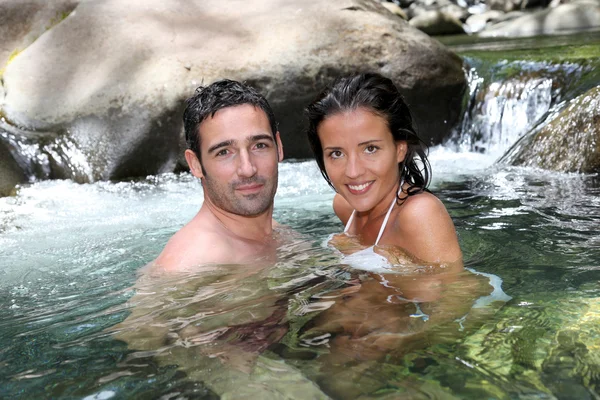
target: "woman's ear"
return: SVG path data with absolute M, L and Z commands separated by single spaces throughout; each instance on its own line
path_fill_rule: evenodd
M 398 163 L 402 163 L 405 159 L 407 152 L 407 142 L 405 141 L 397 141 L 396 144 L 397 157 L 397 161 Z
M 190 169 L 190 172 L 196 177 L 200 179 L 202 179 L 204 176 L 202 169 L 202 167 L 200 161 L 196 155 L 192 150 L 188 149 L 186 149 L 184 155 Z

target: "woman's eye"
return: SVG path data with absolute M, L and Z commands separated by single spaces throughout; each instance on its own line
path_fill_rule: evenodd
M 337 150 L 330 152 L 330 157 L 334 159 L 336 159 L 342 157 L 342 152 Z
M 373 145 L 370 145 L 366 147 L 365 151 L 368 153 L 373 153 L 377 151 L 378 149 L 378 147 Z

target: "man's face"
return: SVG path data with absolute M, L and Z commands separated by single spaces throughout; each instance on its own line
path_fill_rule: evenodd
M 227 212 L 244 216 L 257 216 L 271 209 L 278 182 L 278 163 L 282 158 L 282 150 L 278 132 L 273 136 L 267 116 L 261 109 L 248 104 L 224 108 L 218 111 L 213 116 L 206 119 L 199 125 L 201 161 L 205 171 L 190 165 L 193 174 L 202 179 L 205 195 L 213 205 Z M 191 157 L 187 150 L 185 158 Z

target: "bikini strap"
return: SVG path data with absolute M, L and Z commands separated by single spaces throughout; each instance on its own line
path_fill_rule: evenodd
M 385 229 L 390 216 L 391 212 L 393 208 L 396 203 L 397 199 L 395 196 L 387 212 L 381 227 L 377 238 L 375 242 L 374 246 L 377 246 L 382 236 Z M 399 188 L 398 193 L 399 194 L 402 190 L 402 189 L 404 182 L 404 177 L 402 177 Z
M 396 198 L 395 197 L 387 212 L 381 227 L 377 238 L 374 245 L 377 246 L 380 239 L 384 231 L 390 216 L 392 210 L 396 202 Z
M 353 220 L 356 210 L 353 210 L 353 211 L 345 227 L 344 232 L 345 233 L 349 230 L 351 223 Z

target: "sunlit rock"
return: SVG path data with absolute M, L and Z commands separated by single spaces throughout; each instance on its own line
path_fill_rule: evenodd
M 2 0 L 0 4 L 0 73 L 10 59 L 26 48 L 46 31 L 56 24 L 62 21 L 78 4 L 80 0 L 55 0 L 51 1 L 43 0 Z
M 549 8 L 522 16 L 522 17 L 496 24 L 480 32 L 478 36 L 485 37 L 522 37 L 553 34 L 560 34 L 593 29 L 600 28 L 600 5 L 592 2 L 562 4 L 554 8 Z
M 173 170 L 181 150 L 183 101 L 198 87 L 223 77 L 246 81 L 268 96 L 278 118 L 287 157 L 306 157 L 311 154 L 304 133 L 303 109 L 326 84 L 339 75 L 359 71 L 377 71 L 394 79 L 411 105 L 421 135 L 431 143 L 441 142 L 458 119 L 465 82 L 461 59 L 437 42 L 390 13 L 378 2 L 367 0 L 325 1 L 266 0 L 255 2 L 200 0 L 187 2 L 148 0 L 121 1 L 107 0 L 82 2 L 71 15 L 43 35 L 9 64 L 4 74 L 5 99 L 1 109 L 11 124 L 30 130 L 44 130 L 67 136 L 91 168 L 93 179 L 118 179 Z
M 407 21 L 408 17 L 405 11 L 399 6 L 394 3 L 393 3 L 385 1 L 381 3 L 381 4 L 393 14 L 398 16 L 403 19 Z
M 527 136 L 512 149 L 504 159 L 512 165 L 524 165 L 565 172 L 595 173 L 600 172 L 600 85 L 578 97 L 567 107 L 531 136 Z
M 466 21 L 465 24 L 471 33 L 475 33 L 480 31 L 485 28 L 488 23 L 496 21 L 499 18 L 504 15 L 502 12 L 495 10 L 490 10 L 483 13 L 471 15 Z

